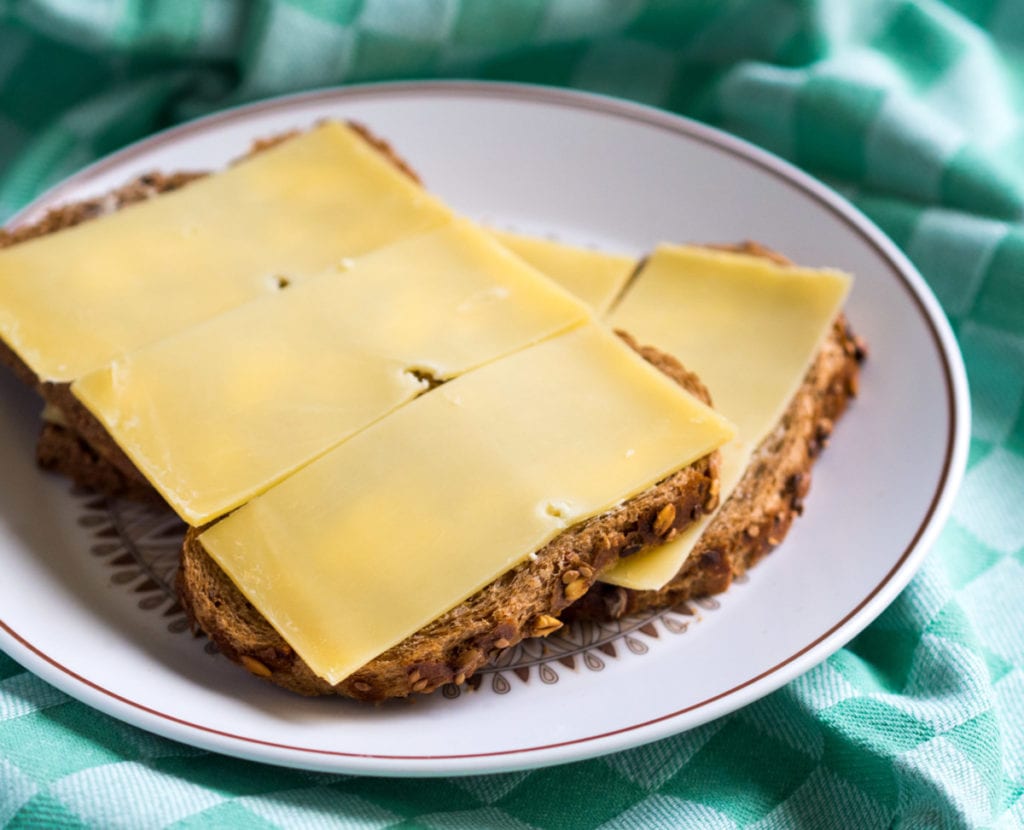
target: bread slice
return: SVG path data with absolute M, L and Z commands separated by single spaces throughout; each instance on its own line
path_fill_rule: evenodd
M 206 631 L 228 657 L 288 688 L 304 694 L 336 693 L 373 701 L 432 689 L 446 682 L 463 680 L 501 650 L 527 636 L 550 634 L 562 624 L 556 617 L 605 620 L 677 605 L 693 598 L 721 592 L 782 541 L 802 507 L 814 459 L 827 442 L 833 424 L 856 393 L 859 367 L 865 355 L 865 347 L 840 316 L 780 423 L 758 448 L 745 475 L 676 577 L 660 591 L 636 591 L 594 582 L 597 574 L 643 547 L 677 532 L 711 503 L 712 461 L 681 472 L 619 510 L 577 526 L 545 547 L 534 562 L 525 563 L 334 688 L 315 677 L 202 550 L 193 531 L 185 543 L 178 588 L 194 624 Z M 43 423 L 36 454 L 41 467 L 63 473 L 79 485 L 107 494 L 158 502 L 159 496 L 91 414 L 73 397 L 67 384 L 43 384 L 1 340 L 0 361 L 43 395 L 49 417 Z M 206 173 L 183 172 L 169 175 L 152 173 L 104 196 L 53 209 L 37 223 L 0 233 L 0 248 L 76 225 L 139 201 L 185 186 Z M 650 348 L 640 353 L 693 391 L 703 388 L 672 359 Z M 416 182 L 416 174 L 385 143 L 357 125 L 351 126 Z M 784 257 L 753 242 L 729 248 L 787 263 Z M 250 152 L 257 152 L 289 138 L 289 133 L 254 142 Z M 558 585 L 575 585 L 568 593 Z M 674 521 L 666 524 L 672 506 Z
M 110 495 L 121 495 L 146 500 L 154 500 L 158 498 L 150 485 L 94 417 L 70 392 L 70 384 L 43 383 L 4 342 L 0 339 L 0 363 L 9 367 L 20 379 L 37 390 L 46 402 L 43 426 L 37 446 L 37 460 L 43 468 L 65 474 L 78 485 Z M 175 190 L 206 174 L 190 172 L 180 172 L 169 175 L 155 173 L 147 174 L 101 197 L 73 203 L 52 209 L 37 222 L 10 230 L 0 229 L 0 249 L 66 229 L 160 194 Z
M 532 557 L 334 686 L 315 675 L 243 595 L 204 550 L 197 530 L 186 535 L 177 582 L 181 602 L 195 629 L 206 633 L 226 656 L 254 673 L 290 690 L 306 695 L 338 694 L 372 702 L 431 691 L 447 683 L 460 684 L 504 650 L 527 637 L 544 636 L 561 627 L 560 613 L 592 587 L 598 576 L 624 556 L 658 544 L 715 506 L 719 457 L 715 452 L 670 476 L 619 507 L 566 530 Z M 700 381 L 671 357 L 652 348 L 642 348 L 622 335 L 646 360 L 706 402 L 710 399 Z
M 6 365 L 24 382 L 37 390 L 45 401 L 44 422 L 37 445 L 37 462 L 45 469 L 66 475 L 77 485 L 111 496 L 122 496 L 137 500 L 159 502 L 160 497 L 102 425 L 71 393 L 69 383 L 43 383 L 6 343 L 0 340 L 0 365 Z M 178 189 L 209 174 L 205 172 L 178 172 L 172 174 L 150 173 L 100 197 L 63 205 L 49 211 L 37 222 L 8 230 L 0 228 L 0 249 L 63 230 L 114 212 L 122 208 Z M 349 126 L 399 170 L 418 184 L 420 179 L 391 146 L 358 123 L 349 122 Z M 274 146 L 298 133 L 293 131 L 254 141 L 244 158 Z
M 778 424 L 757 448 L 743 477 L 700 539 L 678 574 L 661 590 L 640 591 L 599 583 L 569 610 L 567 617 L 602 621 L 618 619 L 636 613 L 674 607 L 691 599 L 723 592 L 740 576 L 783 541 L 794 519 L 802 513 L 804 499 L 810 489 L 812 464 L 826 445 L 834 425 L 858 390 L 859 368 L 866 356 L 865 343 L 853 334 L 844 316 L 838 317 L 800 387 Z

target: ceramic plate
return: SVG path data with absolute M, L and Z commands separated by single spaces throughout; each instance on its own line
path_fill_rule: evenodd
M 965 376 L 954 340 L 934 298 L 912 266 L 870 222 L 831 191 L 783 162 L 732 137 L 659 111 L 602 97 L 529 87 L 452 82 L 360 87 L 289 97 L 221 113 L 150 138 L 99 162 L 56 187 L 24 211 L 15 221 L 30 221 L 55 204 L 99 194 L 145 171 L 214 168 L 245 151 L 250 140 L 330 118 L 358 119 L 392 142 L 433 190 L 461 212 L 482 221 L 638 255 L 662 240 L 716 242 L 757 239 L 806 265 L 836 266 L 856 274 L 848 315 L 872 348 L 859 396 L 815 470 L 806 512 L 782 547 L 724 597 L 607 627 L 573 627 L 543 645 L 518 646 L 472 688 L 447 689 L 428 698 L 376 707 L 340 700 L 299 698 L 250 677 L 191 636 L 168 588 L 182 527 L 166 513 L 74 492 L 64 479 L 39 472 L 32 462 L 40 405 L 6 372 L 0 378 L 0 647 L 55 686 L 116 718 L 198 747 L 275 764 L 359 774 L 434 775 L 510 770 L 570 761 L 626 748 L 688 729 L 752 702 L 812 667 L 855 635 L 892 600 L 919 566 L 946 515 L 965 463 L 969 416 Z

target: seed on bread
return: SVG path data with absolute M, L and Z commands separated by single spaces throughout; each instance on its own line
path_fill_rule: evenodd
M 547 614 L 541 614 L 535 621 L 531 632 L 531 636 L 538 637 L 545 637 L 563 627 L 562 621 L 555 617 Z
M 676 518 L 677 512 L 674 504 L 669 503 L 662 508 L 657 515 L 653 527 L 654 533 L 658 536 L 664 536 L 671 530 Z
M 471 648 L 461 653 L 456 666 L 461 670 L 473 666 L 479 665 L 483 661 L 484 654 L 482 650 L 478 648 Z
M 589 582 L 585 579 L 579 578 L 565 586 L 564 593 L 566 600 L 571 603 L 575 601 L 585 594 L 589 587 Z
M 245 668 L 251 673 L 260 677 L 269 678 L 272 674 L 271 670 L 263 663 L 247 655 L 240 655 L 240 661 Z

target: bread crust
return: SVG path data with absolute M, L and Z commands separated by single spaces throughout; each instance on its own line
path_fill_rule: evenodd
M 637 613 L 673 607 L 694 598 L 724 592 L 740 576 L 782 542 L 793 522 L 803 512 L 803 501 L 810 489 L 812 464 L 828 442 L 835 423 L 858 391 L 859 369 L 867 354 L 864 342 L 853 334 L 844 316 L 840 315 L 782 418 L 769 435 L 759 444 L 743 477 L 702 536 L 678 574 L 659 591 L 640 591 L 599 583 L 570 609 L 569 618 L 601 621 L 614 620 Z
M 94 446 L 69 427 L 63 424 L 44 421 L 36 446 L 36 459 L 40 468 L 67 476 L 77 487 L 97 492 L 106 496 L 121 497 L 144 503 L 163 504 L 163 500 L 149 482 L 136 475 L 127 475 L 96 452 Z
M 248 601 L 202 547 L 197 529 L 187 532 L 177 582 L 181 603 L 195 630 L 207 633 L 222 653 L 256 675 L 303 695 L 336 694 L 367 701 L 378 701 L 432 691 L 446 683 L 460 683 L 526 637 L 545 636 L 561 627 L 560 615 L 620 559 L 670 539 L 716 504 L 719 457 L 716 452 L 677 472 L 621 506 L 568 529 L 527 560 L 334 686 L 317 676 Z M 627 335 L 619 334 L 648 361 L 701 399 L 710 401 L 706 388 L 673 358 L 652 348 L 639 347 Z

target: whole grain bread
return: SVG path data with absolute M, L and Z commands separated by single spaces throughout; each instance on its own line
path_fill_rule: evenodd
M 747 472 L 676 577 L 660 591 L 636 591 L 595 583 L 596 576 L 618 559 L 675 534 L 711 502 L 712 469 L 684 471 L 625 507 L 625 512 L 600 517 L 571 530 L 547 546 L 534 561 L 525 563 L 334 688 L 311 672 L 205 554 L 194 531 L 185 542 L 178 587 L 195 624 L 207 630 L 223 652 L 255 673 L 304 694 L 336 693 L 371 700 L 430 690 L 447 682 L 459 682 L 522 637 L 547 635 L 562 625 L 558 617 L 606 620 L 677 605 L 693 598 L 719 592 L 781 542 L 803 505 L 814 460 L 827 442 L 832 426 L 855 393 L 865 347 L 840 317 L 782 419 L 756 451 Z M 90 413 L 72 396 L 67 384 L 43 384 L 1 340 L 0 361 L 43 395 L 52 416 L 44 422 L 36 450 L 40 466 L 66 474 L 78 484 L 111 495 L 159 502 L 159 496 Z M 206 173 L 149 174 L 105 196 L 57 208 L 33 224 L 0 232 L 0 248 L 76 225 L 138 201 L 182 187 Z M 700 386 L 668 357 L 649 349 L 644 356 L 695 390 Z M 415 173 L 382 141 L 357 125 L 352 125 L 402 171 L 418 182 Z M 754 242 L 726 247 L 786 263 L 784 257 Z M 255 142 L 249 152 L 258 152 L 289 138 L 290 133 Z
M 121 497 L 144 503 L 163 504 L 163 500 L 149 482 L 136 474 L 127 475 L 97 452 L 93 445 L 65 424 L 44 419 L 36 445 L 36 461 L 40 468 L 67 476 L 78 487 L 108 496 Z
M 803 512 L 803 501 L 809 490 L 813 463 L 827 444 L 834 425 L 858 390 L 859 368 L 866 356 L 865 343 L 853 334 L 844 316 L 838 317 L 792 401 L 772 432 L 758 445 L 740 482 L 701 536 L 679 573 L 660 590 L 640 591 L 599 583 L 568 611 L 567 619 L 613 620 L 641 612 L 674 607 L 691 599 L 723 592 L 740 576 L 782 542 L 794 520 Z
M 617 508 L 568 529 L 520 565 L 334 686 L 314 674 L 207 554 L 200 540 L 200 531 L 190 530 L 185 540 L 177 582 L 181 602 L 195 629 L 206 633 L 228 658 L 243 665 L 254 674 L 303 695 L 338 694 L 370 702 L 428 692 L 448 683 L 460 684 L 506 649 L 527 637 L 546 636 L 561 627 L 560 614 L 589 590 L 600 575 L 623 557 L 668 540 L 717 504 L 718 454 L 714 453 L 677 472 Z M 654 349 L 638 347 L 628 336 L 620 333 L 646 360 L 706 402 L 707 390 L 673 358 Z

